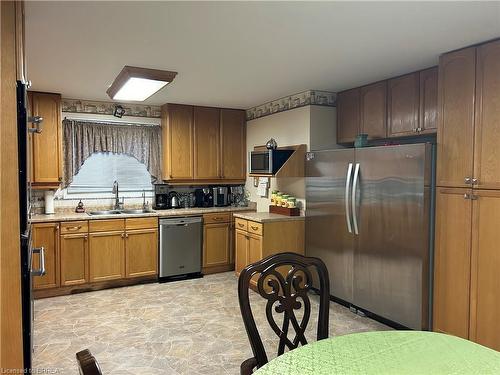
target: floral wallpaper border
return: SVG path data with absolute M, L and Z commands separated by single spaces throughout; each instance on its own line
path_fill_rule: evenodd
M 276 113 L 286 111 L 292 109 L 309 105 L 320 105 L 334 107 L 336 106 L 336 100 L 337 94 L 332 92 L 316 90 L 309 90 L 281 98 L 246 110 L 246 115 L 247 121 L 252 120 Z
M 125 110 L 124 116 L 146 117 L 153 118 L 161 118 L 161 107 L 157 106 L 137 104 L 132 104 L 112 102 L 95 101 L 76 99 L 72 99 L 62 98 L 62 112 L 79 113 L 113 115 L 114 110 L 116 105 L 121 105 Z

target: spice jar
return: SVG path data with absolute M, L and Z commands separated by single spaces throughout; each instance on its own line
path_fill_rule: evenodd
M 276 205 L 276 196 L 279 191 L 277 190 L 273 190 L 271 196 L 271 205 Z
M 275 205 L 277 206 L 281 206 L 282 198 L 283 193 L 282 195 L 282 193 L 278 191 L 276 194 L 275 199 Z
M 286 194 L 282 196 L 281 205 L 283 207 L 287 207 L 287 201 L 290 196 L 291 195 L 286 195 Z
M 290 208 L 295 208 L 296 206 L 296 198 L 292 196 L 291 196 L 287 198 L 287 207 Z

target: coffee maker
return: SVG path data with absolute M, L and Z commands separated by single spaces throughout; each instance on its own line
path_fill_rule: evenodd
M 167 184 L 155 184 L 154 187 L 154 203 L 153 207 L 155 210 L 170 209 L 169 188 Z
M 227 206 L 230 204 L 229 200 L 228 191 L 228 187 L 224 186 L 218 186 L 220 187 L 216 187 L 212 188 L 213 194 L 213 196 L 214 206 L 218 207 Z
M 208 188 L 204 188 L 202 189 L 196 189 L 195 192 L 195 206 L 198 207 L 213 207 L 214 205 L 214 201 L 212 191 L 213 190 Z

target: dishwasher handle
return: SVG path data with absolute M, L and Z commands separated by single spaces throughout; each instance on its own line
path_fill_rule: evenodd
M 179 218 L 160 219 L 160 223 L 159 221 L 160 226 L 169 227 L 190 226 L 190 225 L 201 224 L 202 222 L 202 218 L 200 217 L 183 217 Z

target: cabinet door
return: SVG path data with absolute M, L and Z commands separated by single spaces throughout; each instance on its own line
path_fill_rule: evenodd
M 223 224 L 210 224 L 204 225 L 204 235 L 203 258 L 203 267 L 207 267 L 223 265 L 230 265 L 229 242 L 230 223 L 225 223 Z
M 235 270 L 238 275 L 245 267 L 248 263 L 248 235 L 246 231 L 239 230 L 237 229 L 235 233 Z
M 46 273 L 42 276 L 33 276 L 33 283 L 34 289 L 42 289 L 58 287 L 60 285 L 59 280 L 59 223 L 42 223 L 40 224 L 33 224 L 32 235 L 32 247 L 37 248 L 44 247 L 45 267 Z M 40 255 L 37 253 L 33 253 L 32 264 L 33 269 L 38 269 L 40 264 Z
M 360 90 L 357 88 L 338 93 L 337 98 L 337 143 L 351 143 L 355 141 L 355 137 L 360 133 Z
M 498 324 L 498 319 L 500 315 L 500 253 L 499 249 L 500 237 L 499 225 L 500 221 L 500 191 L 478 190 L 473 193 L 477 199 L 473 200 L 472 253 L 471 302 L 470 339 L 500 352 L 500 328 Z
M 218 179 L 220 176 L 220 167 L 219 163 L 220 155 L 220 110 L 217 108 L 201 107 L 194 107 L 194 153 L 195 157 L 194 170 L 194 175 L 195 179 Z
M 462 189 L 438 188 L 436 206 L 436 225 L 434 281 L 434 331 L 447 333 L 464 338 L 469 338 L 470 271 L 471 241 L 471 230 L 472 200 L 466 198 L 470 197 L 472 191 L 468 189 Z
M 438 67 L 434 67 L 421 71 L 419 75 L 420 87 L 419 101 L 420 99 L 419 112 L 419 133 L 435 133 L 437 129 L 438 99 Z
M 156 275 L 158 267 L 157 261 L 158 257 L 158 233 L 157 229 L 142 229 L 140 230 L 131 230 L 126 232 L 126 276 L 127 278 Z
M 478 47 L 477 54 L 476 97 L 474 155 L 474 176 L 477 180 L 476 186 L 479 188 L 492 189 L 500 189 L 500 148 L 498 144 L 500 137 L 500 41 L 498 40 Z
M 419 126 L 418 121 L 419 99 L 419 72 L 405 75 L 388 81 L 388 135 L 392 137 L 414 135 Z
M 246 179 L 246 128 L 245 111 L 228 109 L 220 109 L 221 154 L 221 176 L 223 179 L 242 180 Z
M 248 234 L 248 264 L 253 263 L 258 261 L 262 259 L 262 236 L 252 234 Z
M 75 234 L 71 235 L 60 235 L 60 258 L 61 280 L 61 286 L 75 285 L 87 283 L 89 280 L 88 257 L 88 234 Z
M 95 282 L 119 279 L 125 277 L 125 234 L 121 231 L 90 233 L 89 238 L 89 261 L 90 267 L 89 271 L 90 277 L 90 282 Z
M 360 91 L 361 129 L 361 133 L 368 134 L 368 138 L 371 139 L 385 138 L 387 134 L 387 81 L 381 81 L 361 88 Z
M 33 183 L 50 183 L 57 184 L 61 181 L 62 175 L 62 149 L 61 145 L 62 139 L 61 106 L 61 96 L 57 94 L 52 94 L 33 92 L 32 95 L 33 115 L 43 117 L 42 128 L 42 132 L 32 137 L 33 145 Z
M 437 155 L 437 186 L 468 187 L 465 178 L 472 178 L 473 166 L 474 108 L 475 84 L 475 65 L 476 51 L 474 47 L 446 54 L 441 56 L 439 66 L 438 105 L 439 111 L 437 140 L 438 144 Z
M 193 106 L 174 104 L 167 104 L 162 107 L 162 122 L 163 130 L 162 134 L 164 175 L 163 180 L 184 179 L 192 179 L 194 174 L 193 167 L 194 167 L 193 120 Z

